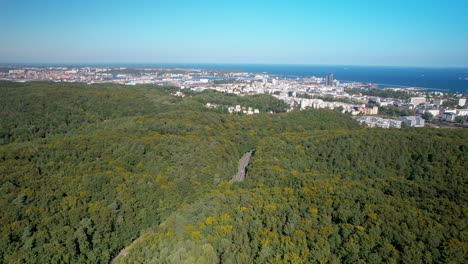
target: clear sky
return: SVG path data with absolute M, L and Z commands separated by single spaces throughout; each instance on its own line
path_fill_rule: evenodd
M 282 1 L 232 0 L 164 0 L 0 0 L 0 63 L 224 63 L 326 64 L 347 65 L 432 66 L 468 66 L 468 0 L 286 0 Z

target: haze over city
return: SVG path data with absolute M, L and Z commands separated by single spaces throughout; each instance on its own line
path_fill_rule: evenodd
M 460 0 L 439 1 L 435 0 L 387 1 L 296 1 L 158 1 L 96 1 L 23 0 L 19 1 L 2 1 L 0 11 L 2 30 L 0 37 L 0 63 L 235 63 L 367 65 L 442 67 L 468 67 L 468 19 L 468 1 Z

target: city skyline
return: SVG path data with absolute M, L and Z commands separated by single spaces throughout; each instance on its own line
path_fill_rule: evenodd
M 468 24 L 465 15 L 468 11 L 468 2 L 459 0 L 442 1 L 381 1 L 377 4 L 372 1 L 290 1 L 287 5 L 278 1 L 240 1 L 224 3 L 213 1 L 177 1 L 173 2 L 151 1 L 95 1 L 65 2 L 50 0 L 40 2 L 24 0 L 1 3 L 0 21 L 4 27 L 4 33 L 0 35 L 0 63 L 54 63 L 58 64 L 101 63 L 155 64 L 160 63 L 282 64 L 324 65 L 410 66 L 419 67 L 468 67 L 468 36 L 467 32 Z

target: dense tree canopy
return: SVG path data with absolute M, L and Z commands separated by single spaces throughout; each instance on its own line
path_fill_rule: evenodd
M 376 96 L 386 98 L 393 98 L 405 100 L 408 100 L 411 96 L 408 92 L 404 91 L 399 91 L 388 89 L 379 89 L 374 88 L 370 89 L 351 89 L 347 90 L 348 93 L 353 94 L 361 94 L 371 96 Z
M 401 116 L 409 116 L 414 115 L 416 114 L 416 110 L 411 109 L 407 108 L 400 108 L 396 106 L 383 106 L 379 108 L 379 114 L 395 118 Z
M 341 130 L 321 132 L 285 133 L 260 140 L 247 175 L 248 181 L 230 186 L 223 183 L 199 201 L 178 211 L 132 246 L 129 256 L 118 258 L 118 263 L 358 263 L 462 263 L 466 261 L 466 195 L 466 131 L 419 130 L 408 129 L 403 131 L 393 130 L 363 130 L 353 131 Z
M 226 94 L 214 91 L 209 89 L 199 93 L 194 93 L 193 100 L 203 103 L 203 104 L 210 103 L 218 104 L 224 106 L 231 106 L 240 105 L 246 107 L 251 107 L 255 109 L 258 109 L 262 112 L 268 112 L 279 113 L 284 112 L 288 109 L 288 105 L 286 103 L 271 96 L 262 94 L 247 96 L 240 96 L 233 94 Z
M 363 129 L 351 118 L 331 110 L 317 110 L 248 116 L 226 114 L 203 106 L 207 102 L 231 105 L 239 104 L 275 112 L 284 111 L 282 102 L 268 95 L 236 97 L 209 91 L 182 98 L 170 95 L 178 88 L 149 85 L 126 86 L 122 85 L 36 82 L 22 83 L 0 82 L 0 228 L 0 258 L 2 263 L 107 263 L 130 243 L 128 254 L 117 258 L 116 263 L 337 263 L 344 262 L 465 263 L 467 251 L 466 224 L 466 190 L 467 130 L 404 129 L 400 130 Z M 253 149 L 255 153 L 251 159 L 244 182 L 229 184 L 243 153 Z

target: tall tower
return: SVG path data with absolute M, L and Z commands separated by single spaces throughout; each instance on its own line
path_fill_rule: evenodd
M 333 86 L 333 73 L 329 73 L 331 74 L 327 75 L 325 82 L 326 86 Z

